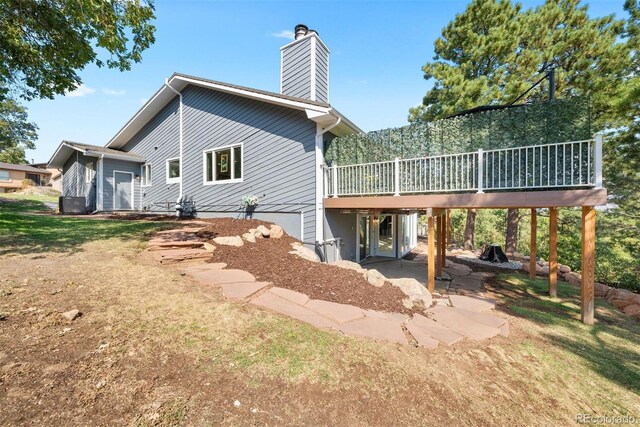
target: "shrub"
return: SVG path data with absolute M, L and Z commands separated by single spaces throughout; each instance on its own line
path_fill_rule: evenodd
M 33 180 L 26 178 L 21 181 L 21 189 L 26 189 L 26 188 L 35 186 L 35 182 Z

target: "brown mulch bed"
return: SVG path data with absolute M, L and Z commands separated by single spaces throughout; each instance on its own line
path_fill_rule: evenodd
M 225 262 L 228 268 L 245 270 L 255 276 L 258 281 L 270 282 L 277 286 L 306 294 L 312 299 L 316 299 L 354 305 L 364 309 L 410 314 L 421 311 L 417 308 L 407 309 L 401 302 L 407 297 L 401 290 L 388 283 L 381 287 L 376 287 L 368 283 L 362 275 L 354 271 L 327 264 L 308 261 L 288 252 L 292 250 L 291 243 L 298 241 L 285 234 L 281 239 L 258 239 L 256 243 L 245 243 L 243 247 L 218 246 L 210 262 Z M 255 220 L 211 219 L 212 224 L 199 233 L 214 233 L 221 236 L 242 234 L 260 224 L 269 224 Z

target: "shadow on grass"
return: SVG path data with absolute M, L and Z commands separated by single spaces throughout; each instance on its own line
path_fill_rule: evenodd
M 108 220 L 87 219 L 44 215 L 31 215 L 12 212 L 0 209 L 0 256 L 11 253 L 26 254 L 36 252 L 50 251 L 59 252 L 75 252 L 80 250 L 81 245 L 87 242 L 112 238 L 141 240 L 146 238 L 153 232 L 163 229 L 176 227 L 176 223 L 169 223 L 142 221 Z
M 620 312 L 600 298 L 596 298 L 596 324 L 591 326 L 582 324 L 580 320 L 580 290 L 566 283 L 558 282 L 558 298 L 548 297 L 548 281 L 543 279 L 530 280 L 527 276 L 519 274 L 500 274 L 489 286 L 491 290 L 505 298 L 498 306 L 511 314 L 531 321 L 542 327 L 542 337 L 554 346 L 570 352 L 584 360 L 591 370 L 635 393 L 640 395 L 640 322 Z

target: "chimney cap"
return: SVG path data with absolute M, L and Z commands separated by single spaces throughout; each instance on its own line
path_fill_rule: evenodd
M 303 24 L 299 24 L 295 26 L 294 32 L 295 36 L 295 40 L 297 40 L 300 38 L 305 36 L 309 30 L 307 26 Z

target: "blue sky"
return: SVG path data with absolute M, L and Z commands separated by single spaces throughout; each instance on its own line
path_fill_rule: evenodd
M 280 47 L 290 40 L 279 36 L 283 31 L 292 30 L 296 24 L 303 23 L 316 30 L 330 49 L 330 103 L 366 131 L 406 124 L 408 109 L 418 104 L 431 84 L 422 78 L 421 66 L 433 57 L 433 44 L 444 26 L 466 7 L 467 1 L 295 1 L 170 1 L 156 0 L 156 42 L 143 56 L 143 61 L 127 72 L 97 68 L 91 65 L 81 72 L 83 87 L 74 93 L 48 100 L 38 100 L 27 103 L 30 119 L 40 127 L 36 150 L 27 151 L 27 160 L 47 162 L 60 141 L 64 139 L 103 146 L 161 85 L 174 71 L 276 92 L 279 88 Z M 613 13 L 623 17 L 622 1 L 590 1 L 591 16 L 599 16 Z M 526 7 L 541 3 L 524 1 Z

